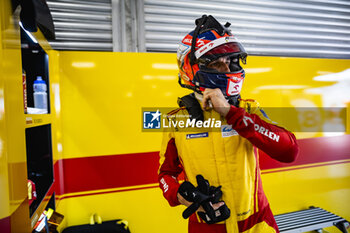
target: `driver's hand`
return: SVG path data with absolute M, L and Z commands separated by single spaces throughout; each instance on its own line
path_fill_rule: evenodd
M 227 101 L 219 88 L 213 89 L 206 88 L 204 92 L 203 93 L 203 98 L 202 102 L 204 110 L 208 110 L 211 106 L 209 105 L 211 104 L 213 109 L 217 112 L 224 117 L 227 115 L 230 109 L 230 105 Z
M 177 195 L 178 199 L 181 204 L 186 206 L 187 207 L 191 205 L 193 203 L 191 202 L 190 202 L 183 198 L 181 194 L 177 193 Z M 219 202 L 217 203 L 216 203 L 212 205 L 214 209 L 215 210 L 219 209 L 223 204 L 224 206 L 224 202 Z M 205 212 L 205 211 L 201 205 L 197 211 L 201 212 Z

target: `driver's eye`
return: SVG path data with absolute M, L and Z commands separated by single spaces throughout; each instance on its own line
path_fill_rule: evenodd
M 208 64 L 212 67 L 218 67 L 223 65 L 224 64 L 229 65 L 230 63 L 230 59 L 224 59 L 226 60 L 221 60 L 213 62 L 214 63 Z
M 215 62 L 211 64 L 208 65 L 209 68 L 220 68 L 224 63 L 220 61 L 216 61 L 218 62 Z
M 221 64 L 223 63 L 219 61 L 216 62 L 215 62 L 211 65 L 215 67 L 222 65 Z

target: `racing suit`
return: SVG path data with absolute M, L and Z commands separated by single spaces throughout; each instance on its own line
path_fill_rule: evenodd
M 200 174 L 209 181 L 210 185 L 217 186 L 221 185 L 223 193 L 222 198 L 231 211 L 231 215 L 226 221 L 215 224 L 207 224 L 195 213 L 189 217 L 189 233 L 234 233 L 238 232 L 253 233 L 261 232 L 265 233 L 278 232 L 278 228 L 266 197 L 263 191 L 260 173 L 258 148 L 274 159 L 283 162 L 292 162 L 296 158 L 299 148 L 294 135 L 287 130 L 274 124 L 258 106 L 254 100 L 240 100 L 239 107 L 231 106 L 226 118 L 221 117 L 218 113 L 213 110 L 203 112 L 205 121 L 210 118 L 221 120 L 221 131 L 210 131 L 206 127 L 197 133 L 174 130 L 164 133 L 160 156 L 160 165 L 158 175 L 159 184 L 164 196 L 172 207 L 180 204 L 177 197 L 177 193 L 182 177 L 196 186 L 196 175 Z M 187 108 L 183 107 L 169 113 L 170 116 L 188 115 Z

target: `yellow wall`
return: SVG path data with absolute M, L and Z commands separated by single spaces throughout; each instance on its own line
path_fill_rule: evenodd
M 141 108 L 157 106 L 161 107 L 176 106 L 177 96 L 189 92 L 177 87 L 177 74 L 174 59 L 174 54 L 165 54 L 161 55 L 141 53 L 77 52 L 60 52 L 59 60 L 61 87 L 62 120 L 63 141 L 63 150 L 64 158 L 83 157 L 88 156 L 117 154 L 152 151 L 158 150 L 159 133 L 141 133 Z M 158 65 L 171 66 L 171 69 L 163 69 L 151 68 Z
M 59 71 L 61 96 L 62 144 L 62 155 L 64 159 L 92 156 L 110 155 L 141 152 L 158 151 L 162 133 L 149 133 L 141 132 L 141 107 L 175 107 L 177 98 L 190 92 L 179 87 L 177 83 L 176 54 L 87 52 L 59 52 Z M 248 57 L 248 64 L 245 68 L 247 72 L 243 90 L 243 98 L 257 99 L 263 107 L 316 106 L 333 106 L 331 102 L 324 103 L 324 95 L 310 90 L 334 85 L 338 82 L 324 82 L 313 80 L 317 76 L 342 72 L 350 67 L 350 60 L 264 57 Z M 85 193 L 66 194 L 57 209 L 66 215 L 65 225 L 72 225 L 86 223 L 92 213 L 97 212 L 105 219 L 124 218 L 130 222 L 132 232 L 164 232 L 164 228 L 171 233 L 185 232 L 186 222 L 180 218 L 183 207 L 169 208 L 158 187 L 146 189 L 76 197 L 71 196 Z M 350 211 L 342 204 L 350 202 L 350 185 L 350 167 L 348 163 L 263 175 L 265 189 L 275 213 L 280 213 L 305 208 L 311 205 L 321 206 L 350 219 Z M 299 138 L 321 136 L 314 133 L 299 134 Z M 345 106 L 346 97 L 339 97 L 340 106 Z

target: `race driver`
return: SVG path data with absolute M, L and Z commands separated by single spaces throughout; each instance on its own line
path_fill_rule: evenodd
M 241 63 L 245 64 L 247 55 L 243 47 L 232 34 L 229 28 L 230 24 L 221 25 L 214 17 L 204 15 L 196 21 L 196 29 L 184 37 L 179 47 L 177 55 L 179 70 L 179 82 L 181 86 L 193 90 L 193 93 L 178 99 L 180 108 L 169 113 L 169 117 L 173 117 L 187 115 L 191 120 L 202 121 L 212 118 L 221 119 L 221 129 L 216 130 L 201 129 L 195 132 L 177 130 L 176 126 L 172 131 L 164 133 L 163 141 L 160 153 L 159 184 L 164 196 L 172 207 L 182 204 L 187 207 L 183 213 L 184 218 L 189 217 L 188 233 L 234 233 L 238 232 L 253 233 L 260 233 L 279 232 L 277 225 L 262 187 L 259 165 L 259 149 L 274 159 L 281 162 L 293 162 L 298 154 L 299 149 L 295 136 L 287 130 L 273 123 L 258 105 L 256 101 L 241 99 L 240 94 L 245 75 Z M 184 177 L 184 182 L 179 181 Z

